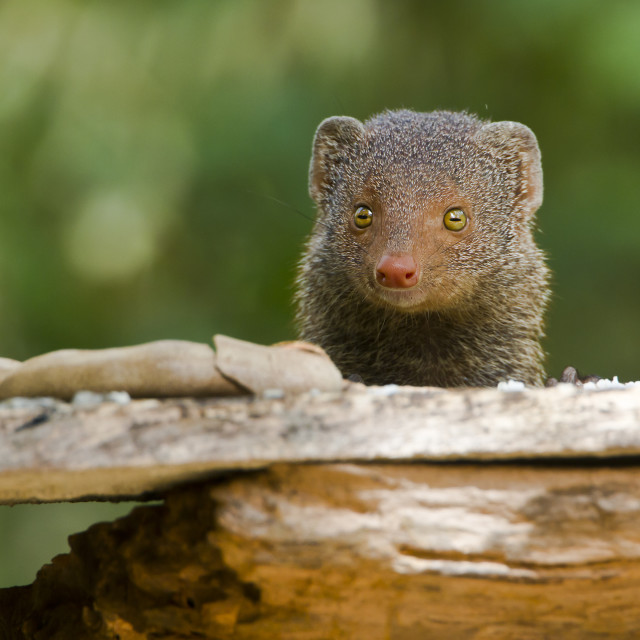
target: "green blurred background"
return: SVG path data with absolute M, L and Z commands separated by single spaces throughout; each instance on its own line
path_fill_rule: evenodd
M 152 0 L 124 1 L 16 0 L 0 4 L 0 355 L 20 359 L 63 347 L 103 348 L 165 338 L 207 341 L 215 331 L 264 343 L 293 337 L 291 289 L 297 259 L 313 213 L 306 186 L 311 139 L 321 118 L 341 113 L 363 118 L 386 108 L 465 109 L 494 120 L 509 119 L 527 123 L 539 137 L 545 173 L 545 202 L 539 214 L 540 238 L 554 273 L 554 298 L 548 316 L 549 371 L 556 375 L 567 363 L 609 377 L 640 378 L 639 356 L 640 192 L 640 2 L 586 0 L 476 1 L 292 0 Z M 0 506 L 0 586 L 32 581 L 38 566 L 66 548 L 65 535 L 129 509 L 129 505 Z

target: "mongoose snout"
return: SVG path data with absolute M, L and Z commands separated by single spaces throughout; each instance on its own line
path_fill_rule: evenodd
M 376 267 L 376 281 L 383 287 L 394 289 L 402 289 L 414 287 L 418 283 L 420 276 L 419 268 L 414 259 L 411 255 L 391 255 L 385 254 L 379 261 Z

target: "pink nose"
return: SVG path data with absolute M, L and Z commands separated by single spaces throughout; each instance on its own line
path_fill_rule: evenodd
M 402 255 L 398 256 L 390 255 L 384 255 L 380 260 L 376 268 L 376 278 L 378 283 L 385 287 L 394 289 L 409 288 L 414 286 L 418 283 L 419 275 L 419 271 L 415 261 L 411 255 Z

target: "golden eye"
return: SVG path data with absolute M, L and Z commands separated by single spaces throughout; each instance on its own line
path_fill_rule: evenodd
M 460 231 L 465 228 L 467 221 L 467 215 L 459 208 L 452 208 L 445 213 L 444 218 L 444 225 L 448 230 L 455 231 Z
M 371 225 L 373 217 L 373 213 L 368 207 L 364 206 L 359 206 L 356 210 L 354 216 L 354 222 L 355 226 L 359 229 L 364 229 Z

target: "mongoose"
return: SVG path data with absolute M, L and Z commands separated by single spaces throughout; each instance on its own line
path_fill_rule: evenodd
M 318 208 L 317 218 L 302 259 L 297 280 L 297 320 L 302 338 L 322 346 L 344 374 L 369 384 L 396 384 L 442 386 L 491 386 L 509 378 L 536 386 L 544 384 L 543 353 L 539 342 L 543 334 L 543 314 L 549 294 L 548 273 L 543 254 L 533 240 L 533 218 L 542 201 L 542 176 L 540 150 L 531 129 L 517 122 L 488 122 L 466 113 L 439 111 L 425 113 L 403 110 L 383 112 L 363 123 L 351 117 L 332 117 L 323 121 L 316 130 L 310 168 L 310 194 Z

